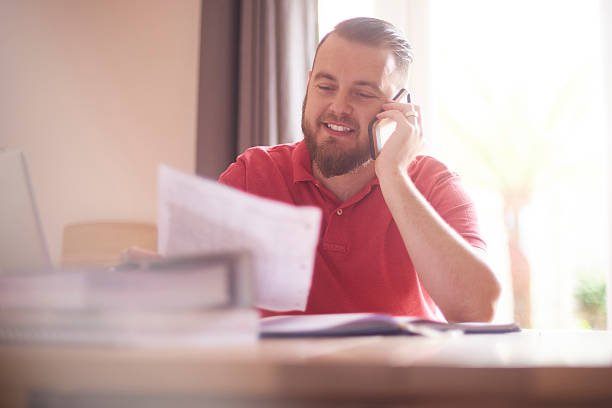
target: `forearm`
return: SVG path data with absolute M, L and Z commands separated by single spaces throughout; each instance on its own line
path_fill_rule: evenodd
M 487 321 L 492 319 L 494 312 L 494 306 L 500 292 L 500 286 L 495 276 L 485 260 L 480 250 L 472 247 L 442 219 L 421 194 L 406 173 L 398 170 L 389 172 L 379 177 L 382 193 L 396 223 L 420 280 L 448 321 Z

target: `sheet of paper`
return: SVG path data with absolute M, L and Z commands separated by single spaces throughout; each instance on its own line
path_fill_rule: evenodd
M 305 310 L 307 299 L 311 284 L 315 253 L 320 229 L 321 216 L 320 209 L 313 207 L 298 207 L 254 196 L 200 177 L 182 173 L 162 165 L 159 172 L 158 250 L 163 255 L 178 255 L 233 250 L 248 250 L 254 255 L 256 306 L 274 311 Z

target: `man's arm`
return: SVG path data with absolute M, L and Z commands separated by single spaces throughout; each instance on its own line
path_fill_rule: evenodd
M 494 274 L 484 258 L 484 252 L 471 246 L 452 228 L 446 223 L 421 194 L 410 178 L 406 170 L 420 149 L 422 143 L 419 107 L 414 105 L 393 103 L 384 106 L 386 110 L 379 115 L 380 118 L 389 117 L 397 122 L 396 132 L 392 135 L 376 161 L 376 171 L 384 198 L 397 225 L 414 266 L 423 285 L 449 321 L 490 321 L 494 315 L 494 307 L 501 291 L 500 286 Z M 412 116 L 411 110 L 416 110 L 417 116 Z

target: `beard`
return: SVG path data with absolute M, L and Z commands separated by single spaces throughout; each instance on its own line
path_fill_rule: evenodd
M 324 177 L 328 178 L 349 173 L 366 164 L 370 161 L 370 157 L 369 146 L 359 142 L 360 128 L 357 122 L 348 115 L 344 115 L 338 118 L 335 114 L 326 113 L 318 117 L 314 125 L 305 118 L 305 109 L 307 101 L 307 94 L 303 101 L 301 126 L 304 136 L 305 143 L 310 154 L 311 162 L 315 163 L 317 167 Z M 345 123 L 353 129 L 357 141 L 357 145 L 351 148 L 347 148 L 339 141 L 332 138 L 319 143 L 317 139 L 317 132 L 321 129 L 321 124 L 325 121 L 337 121 Z

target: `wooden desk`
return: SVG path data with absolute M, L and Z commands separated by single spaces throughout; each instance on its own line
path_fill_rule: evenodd
M 304 339 L 268 339 L 247 347 L 191 348 L 114 348 L 104 349 L 0 345 L 0 406 L 91 407 L 113 406 L 180 407 L 210 406 L 237 407 L 294 407 L 449 406 L 523 407 L 532 406 L 612 406 L 612 332 L 548 332 L 526 331 L 521 333 L 433 338 L 411 336 Z

